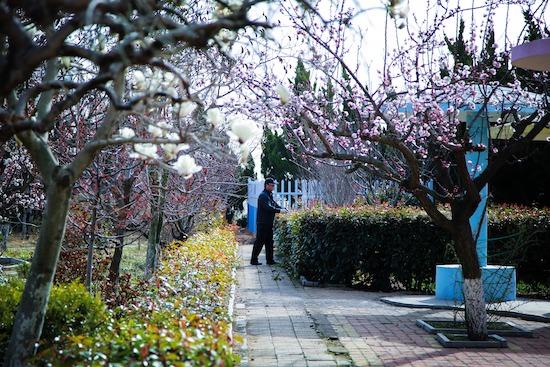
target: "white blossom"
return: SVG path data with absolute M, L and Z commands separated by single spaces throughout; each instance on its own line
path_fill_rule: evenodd
M 185 154 L 180 156 L 172 166 L 178 173 L 183 176 L 187 179 L 191 177 L 193 174 L 201 171 L 202 167 L 196 164 L 195 159 L 189 155 Z
M 240 148 L 240 163 L 242 167 L 246 166 L 248 159 L 250 153 L 248 145 L 243 144 Z
M 138 70 L 133 73 L 133 78 L 134 82 L 133 84 L 135 89 L 140 90 L 144 90 L 146 87 L 146 80 L 145 76 L 143 72 L 139 70 Z
M 147 143 L 143 144 L 134 144 L 133 148 L 135 152 L 130 154 L 130 157 L 133 158 L 148 159 L 146 158 L 158 159 L 159 157 L 157 153 L 157 146 L 153 144 Z
M 125 139 L 130 139 L 136 136 L 134 130 L 128 127 L 124 127 L 120 129 L 118 135 Z
M 157 126 L 167 131 L 166 132 L 166 133 L 174 127 L 171 124 L 164 120 L 161 120 L 158 124 L 157 122 Z
M 178 97 L 178 93 L 176 89 L 173 87 L 168 87 L 165 91 L 165 93 L 169 96 L 173 98 L 177 98 Z
M 153 125 L 149 125 L 147 128 L 147 130 L 152 136 L 156 138 L 161 137 L 163 136 L 164 130 L 157 126 Z
M 180 151 L 189 149 L 189 145 L 187 144 L 182 144 L 169 143 L 165 144 L 160 145 L 163 149 L 167 158 L 170 159 L 174 158 Z M 168 135 L 167 133 L 167 138 L 171 140 L 179 140 L 180 136 L 178 134 L 174 133 L 169 133 Z
M 246 142 L 253 137 L 257 135 L 259 129 L 257 127 L 253 122 L 234 118 L 231 123 L 230 128 L 231 126 L 231 131 L 238 139 L 242 143 Z
M 180 118 L 183 118 L 187 116 L 192 113 L 196 106 L 193 102 L 186 101 L 188 102 L 184 102 L 179 106 L 179 110 L 178 113 Z
M 207 118 L 206 116 L 207 121 L 211 123 L 212 125 L 217 126 L 221 124 L 225 118 L 224 114 L 217 108 L 214 108 L 207 111 Z
M 290 91 L 285 87 L 283 85 L 279 85 L 276 87 L 276 91 L 279 96 L 279 98 L 282 105 L 287 104 L 290 100 L 292 96 Z

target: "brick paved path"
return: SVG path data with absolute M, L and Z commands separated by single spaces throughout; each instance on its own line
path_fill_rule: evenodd
M 452 318 L 452 312 L 405 308 L 392 306 L 380 302 L 379 298 L 388 294 L 355 291 L 344 288 L 303 288 L 290 280 L 282 270 L 264 265 L 256 267 L 248 265 L 252 245 L 240 245 L 242 260 L 238 273 L 238 282 L 236 304 L 236 331 L 246 336 L 242 365 L 263 367 L 280 366 L 503 366 L 550 366 L 550 324 L 504 318 L 534 331 L 534 338 L 507 337 L 509 349 L 447 349 L 441 347 L 432 336 L 415 326 L 414 321 L 419 318 Z

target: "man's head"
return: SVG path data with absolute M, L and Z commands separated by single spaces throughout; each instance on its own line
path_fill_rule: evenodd
M 264 183 L 264 188 L 266 191 L 271 192 L 274 190 L 275 186 L 275 180 L 272 178 L 267 178 Z

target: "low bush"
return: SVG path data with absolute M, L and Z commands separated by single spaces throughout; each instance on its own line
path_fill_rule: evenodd
M 497 264 L 514 265 L 517 269 L 518 279 L 526 284 L 526 288 L 533 289 L 542 289 L 539 284 L 550 284 L 550 208 L 530 208 L 518 206 L 500 206 L 490 209 L 489 214 L 489 224 L 488 259 L 490 263 Z
M 283 264 L 294 276 L 303 275 L 311 280 L 364 287 L 376 290 L 404 289 L 429 291 L 433 286 L 436 264 L 457 262 L 449 235 L 434 224 L 421 209 L 412 207 L 393 208 L 380 206 L 361 206 L 363 207 L 334 209 L 318 208 L 294 213 L 278 218 L 275 228 L 278 254 Z M 550 210 L 513 207 L 491 207 L 489 211 L 489 263 L 517 266 L 519 279 L 529 281 L 548 282 L 550 255 Z
M 54 279 L 55 283 L 60 284 L 71 282 L 79 279 L 82 283 L 86 279 L 87 259 L 87 254 L 88 250 L 84 248 L 71 248 L 61 251 Z M 107 277 L 110 261 L 110 257 L 96 251 L 94 254 L 93 269 L 93 281 Z
M 107 320 L 108 316 L 106 308 L 101 299 L 90 294 L 82 284 L 75 282 L 60 285 L 56 285 L 52 288 L 45 318 L 42 336 L 45 345 L 49 345 L 54 342 L 56 338 L 69 334 L 80 333 L 92 333 Z M 24 287 L 24 283 L 21 279 L 11 278 L 6 284 L 0 285 L 0 355 L 2 355 L 11 332 L 16 312 Z
M 387 291 L 394 288 L 421 289 L 432 280 L 436 259 L 452 258 L 452 252 L 449 252 L 449 237 L 443 234 L 420 210 L 408 207 L 398 208 L 365 206 L 360 208 L 327 209 L 321 208 L 292 214 L 277 221 L 275 230 L 279 253 L 283 263 L 294 276 L 303 275 L 312 280 L 358 286 Z M 410 256 L 416 252 L 421 256 Z
M 239 361 L 232 351 L 233 343 L 229 336 L 231 322 L 228 308 L 231 286 L 234 282 L 233 271 L 237 263 L 237 245 L 234 233 L 227 229 L 216 228 L 209 232 L 194 235 L 184 242 L 174 242 L 164 250 L 161 267 L 154 280 L 144 286 L 141 297 L 129 307 L 115 308 L 107 322 L 93 333 L 68 334 L 52 347 L 43 349 L 36 358 L 56 366 L 88 365 L 93 366 L 115 365 L 126 366 L 160 365 L 181 366 L 233 366 Z

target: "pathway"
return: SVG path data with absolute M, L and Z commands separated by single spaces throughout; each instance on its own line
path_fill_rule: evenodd
M 503 318 L 512 321 L 534 332 L 535 338 L 507 338 L 510 347 L 506 349 L 443 349 L 432 336 L 415 326 L 414 321 L 419 318 L 451 317 L 453 312 L 397 307 L 381 303 L 379 299 L 388 294 L 355 291 L 344 288 L 304 288 L 289 279 L 281 269 L 264 265 L 252 266 L 248 264 L 252 246 L 243 243 L 240 247 L 241 265 L 238 271 L 238 283 L 236 303 L 236 332 L 243 335 L 245 339 L 242 355 L 242 366 L 259 367 L 284 366 L 496 366 L 550 366 L 550 324 Z

